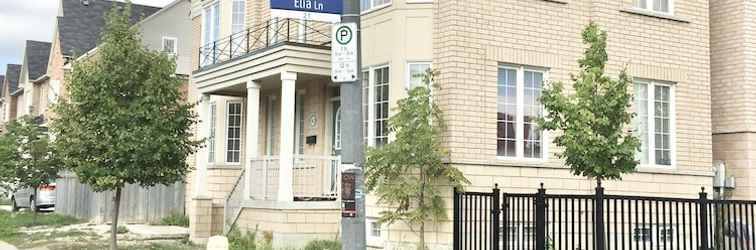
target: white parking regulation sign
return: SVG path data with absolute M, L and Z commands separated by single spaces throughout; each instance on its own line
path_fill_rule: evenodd
M 359 72 L 357 66 L 357 42 L 356 31 L 357 27 L 355 23 L 338 23 L 333 25 L 331 46 L 332 56 L 332 82 L 345 82 L 356 81 Z

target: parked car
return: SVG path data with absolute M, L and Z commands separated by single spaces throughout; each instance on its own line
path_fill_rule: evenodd
M 36 197 L 34 197 L 34 192 L 32 188 L 28 187 L 24 188 L 20 188 L 12 194 L 11 201 L 12 211 L 17 211 L 21 208 L 28 208 L 33 211 L 37 211 L 41 209 L 54 208 L 56 199 L 56 186 L 55 182 L 50 184 L 40 186 L 37 191 Z

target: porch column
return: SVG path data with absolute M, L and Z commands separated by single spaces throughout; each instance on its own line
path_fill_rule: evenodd
M 279 150 L 280 154 L 278 191 L 277 198 L 278 201 L 293 201 L 293 184 L 294 142 L 295 94 L 296 82 L 297 76 L 297 72 L 281 72 L 281 95 L 280 130 L 280 137 Z
M 193 196 L 196 198 L 210 197 L 207 190 L 207 179 L 208 151 L 207 147 L 202 147 L 198 149 L 196 161 L 196 170 L 194 184 L 194 192 Z M 202 93 L 198 99 L 198 111 L 199 121 L 197 134 L 199 138 L 208 138 L 210 125 L 209 109 L 210 95 Z
M 245 173 L 245 180 L 244 198 L 250 198 L 251 196 L 252 185 L 251 177 L 253 169 L 251 169 L 252 165 L 251 161 L 258 156 L 259 151 L 258 147 L 259 133 L 259 120 L 260 86 L 257 82 L 249 81 L 246 87 L 247 87 L 246 130 L 246 153 L 245 166 L 247 166 Z

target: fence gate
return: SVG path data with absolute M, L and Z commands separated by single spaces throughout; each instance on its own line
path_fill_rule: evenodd
M 455 250 L 604 250 L 609 249 L 626 250 L 703 250 L 713 249 L 722 250 L 756 250 L 756 232 L 755 227 L 756 201 L 732 200 L 709 200 L 706 192 L 700 191 L 698 199 L 659 197 L 605 195 L 603 188 L 597 187 L 595 194 L 583 195 L 561 194 L 547 194 L 543 186 L 535 193 L 501 193 L 497 186 L 490 192 L 454 192 L 454 210 L 453 237 Z

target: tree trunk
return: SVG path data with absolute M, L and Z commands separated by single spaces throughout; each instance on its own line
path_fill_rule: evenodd
M 121 194 L 121 187 L 117 187 L 113 198 L 113 203 L 111 230 L 111 234 L 110 249 L 113 250 L 117 250 L 117 238 L 119 210 Z
M 421 222 L 420 223 L 419 240 L 419 244 L 418 249 L 422 250 L 426 250 L 427 249 L 425 243 L 425 222 L 423 221 Z
M 36 209 L 37 204 L 36 199 L 37 201 L 38 190 L 37 192 L 38 186 L 34 186 L 33 188 L 32 186 L 33 192 L 32 200 L 29 201 L 30 203 L 29 209 L 32 210 L 33 216 L 32 225 L 36 226 L 37 224 L 37 207 Z M 31 206 L 32 202 L 33 202 L 35 206 L 33 207 Z

